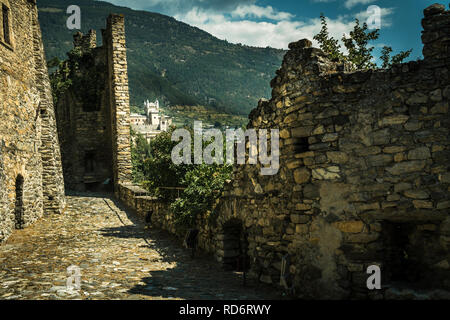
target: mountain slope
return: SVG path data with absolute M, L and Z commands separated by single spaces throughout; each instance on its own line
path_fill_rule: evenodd
M 165 105 L 205 105 L 221 111 L 237 114 L 248 114 L 256 105 L 260 98 L 270 96 L 270 82 L 281 63 L 285 51 L 269 48 L 257 48 L 232 44 L 218 39 L 208 33 L 164 15 L 120 7 L 105 2 L 89 0 L 78 0 L 81 11 L 83 32 L 93 29 L 97 30 L 98 42 L 101 42 L 100 30 L 105 27 L 106 17 L 111 13 L 121 13 L 125 15 L 126 25 L 131 103 L 140 106 L 144 100 L 159 98 Z M 66 10 L 69 5 L 73 4 L 73 0 L 38 0 L 39 18 L 43 34 L 47 58 L 58 57 L 65 60 L 65 53 L 72 48 L 72 36 L 76 30 L 68 30 L 66 26 Z

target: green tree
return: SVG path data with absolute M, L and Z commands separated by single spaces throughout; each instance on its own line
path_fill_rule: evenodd
M 169 131 L 160 133 L 150 143 L 148 155 L 144 155 L 143 158 L 139 159 L 140 163 L 136 163 L 137 170 L 142 174 L 142 183 L 146 189 L 156 196 L 160 196 L 169 200 L 173 193 L 163 188 L 183 187 L 183 179 L 189 167 L 189 165 L 184 164 L 176 165 L 172 162 L 171 155 L 172 150 L 178 143 L 171 140 L 172 133 L 175 129 L 175 127 L 171 127 Z
M 340 51 L 341 46 L 338 41 L 329 35 L 328 27 L 327 23 L 326 18 L 322 12 L 320 16 L 321 22 L 321 26 L 322 26 L 321 30 L 318 34 L 314 36 L 314 40 L 318 41 L 321 49 L 329 55 L 331 59 L 336 60 L 342 59 L 343 55 Z
M 388 68 L 395 64 L 402 63 L 405 59 L 409 57 L 412 51 L 412 49 L 406 51 L 402 51 L 398 54 L 391 57 L 390 55 L 393 51 L 391 47 L 387 46 L 384 46 L 382 50 L 382 55 L 380 59 L 383 61 L 382 68 Z
M 226 181 L 231 178 L 232 171 L 232 167 L 228 165 L 209 165 L 204 164 L 197 165 L 187 172 L 183 180 L 183 184 L 187 186 L 180 198 L 176 199 L 174 203 L 172 203 L 171 208 L 175 216 L 175 221 L 179 224 L 189 227 L 193 227 L 199 214 L 205 213 L 211 210 L 215 202 L 220 196 Z
M 369 47 L 369 42 L 378 39 L 379 35 L 379 29 L 369 32 L 367 24 L 363 23 L 362 28 L 358 19 L 355 19 L 355 24 L 354 28 L 350 33 L 350 37 L 343 36 L 342 41 L 347 49 L 348 51 L 347 60 L 355 64 L 356 69 L 369 69 L 376 68 L 376 64 L 372 61 L 374 57 L 373 58 L 372 52 L 375 47 Z
M 59 66 L 61 62 L 59 58 L 57 57 L 53 57 L 55 58 L 50 59 L 47 64 L 48 69 L 50 69 L 55 68 Z
M 140 134 L 136 132 L 130 127 L 130 131 L 132 140 L 131 148 L 132 168 L 132 173 L 134 182 L 141 183 L 145 180 L 144 169 L 143 165 L 150 156 L 151 152 L 150 151 L 150 146 L 146 139 Z
M 176 127 L 172 127 L 168 132 L 163 132 L 155 137 L 150 144 L 140 135 L 132 131 L 133 142 L 132 151 L 133 175 L 135 182 L 139 183 L 153 194 L 169 201 L 173 201 L 171 205 L 171 210 L 175 217 L 176 221 L 180 226 L 189 227 L 193 226 L 198 215 L 212 210 L 214 202 L 220 195 L 227 180 L 231 178 L 232 167 L 228 165 L 215 164 L 185 165 L 187 164 L 176 165 L 172 162 L 171 155 L 172 150 L 178 142 L 171 141 L 172 132 Z M 181 187 L 185 188 L 181 194 L 175 191 L 164 189 L 166 187 Z M 204 147 L 212 142 L 203 142 Z M 191 152 L 193 149 L 193 141 L 191 141 Z M 188 129 L 192 135 L 192 130 Z
M 391 47 L 387 46 L 384 46 L 381 53 L 382 54 L 380 58 L 381 59 L 383 63 L 382 64 L 382 68 L 388 68 L 390 64 L 390 59 L 391 61 L 390 55 L 392 52 L 393 51 Z
M 370 42 L 379 39 L 379 29 L 370 32 L 366 23 L 360 24 L 359 20 L 355 18 L 355 25 L 348 38 L 345 34 L 341 39 L 348 53 L 346 54 L 342 53 L 340 43 L 329 34 L 326 17 L 322 14 L 320 16 L 322 26 L 321 31 L 313 37 L 319 44 L 321 49 L 330 56 L 331 60 L 340 60 L 353 63 L 354 69 L 373 69 L 377 67 L 374 61 L 373 51 L 374 47 L 369 45 Z M 387 46 L 385 46 L 382 51 L 380 59 L 383 61 L 382 68 L 387 68 L 397 63 L 401 63 L 410 56 L 412 49 L 406 51 L 402 51 L 391 58 L 392 48 Z

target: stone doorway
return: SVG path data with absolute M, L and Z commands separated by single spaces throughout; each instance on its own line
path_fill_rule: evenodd
M 247 235 L 240 220 L 232 220 L 224 224 L 223 229 L 223 233 L 218 236 L 219 240 L 219 248 L 218 252 L 219 260 L 222 261 L 223 265 L 226 270 L 244 272 L 248 270 L 250 266 L 250 260 L 248 254 L 248 244 Z
M 20 175 L 18 175 L 16 179 L 15 186 L 15 207 L 14 211 L 15 221 L 15 228 L 18 229 L 23 229 L 24 227 L 24 219 L 23 214 L 24 216 L 23 199 L 23 194 L 24 178 Z
M 418 289 L 425 289 L 431 286 L 434 281 L 434 273 L 430 268 L 433 258 L 440 255 L 439 240 L 438 234 L 430 230 L 424 230 L 421 224 L 406 222 L 392 222 L 384 221 L 382 224 L 382 237 L 384 252 L 382 272 L 384 280 L 382 282 L 395 286 L 405 286 Z

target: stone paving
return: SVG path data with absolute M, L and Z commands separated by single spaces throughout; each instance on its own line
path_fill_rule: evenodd
M 68 204 L 64 215 L 48 215 L 24 230 L 16 230 L 10 238 L 0 246 L 0 299 L 137 299 L 235 299 L 239 300 L 256 299 L 281 299 L 280 295 L 269 288 L 262 285 L 251 284 L 245 287 L 242 284 L 242 274 L 225 271 L 210 257 L 202 256 L 192 259 L 189 252 L 184 248 L 171 236 L 161 230 L 145 229 L 145 225 L 134 215 L 126 211 L 112 198 L 84 194 L 67 197 Z M 68 290 L 65 283 L 68 277 L 67 268 L 73 264 L 81 269 L 81 290 Z

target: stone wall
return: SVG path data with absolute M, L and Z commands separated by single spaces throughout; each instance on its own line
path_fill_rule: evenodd
M 286 286 L 295 289 L 297 296 L 305 298 L 394 298 L 398 285 L 426 290 L 437 289 L 450 290 L 450 220 L 449 216 L 450 202 L 450 120 L 448 110 L 450 94 L 449 67 L 449 43 L 450 13 L 443 6 L 435 5 L 426 9 L 423 24 L 424 60 L 397 65 L 390 69 L 349 72 L 347 65 L 331 61 L 321 50 L 311 47 L 311 42 L 305 39 L 292 44 L 272 84 L 273 92 L 271 101 L 262 100 L 250 116 L 249 129 L 280 129 L 280 171 L 275 176 L 260 176 L 260 165 L 235 166 L 233 179 L 211 213 L 205 213 L 198 221 L 200 247 L 211 253 L 229 269 L 248 270 L 250 276 L 279 287 L 283 264 Z M 128 188 L 126 202 L 144 217 L 160 200 L 138 197 Z M 162 205 L 153 213 L 152 222 L 179 235 L 167 206 Z M 381 266 L 383 290 L 367 290 L 367 268 L 371 265 Z
M 15 228 L 22 228 L 30 225 L 45 213 L 61 213 L 65 205 L 60 153 L 52 99 L 35 1 L 21 0 L 13 1 L 1 0 L 0 4 L 8 7 L 9 40 L 5 38 L 3 30 L 4 22 L 0 22 L 0 161 L 0 241 L 5 240 Z
M 175 225 L 174 218 L 170 211 L 170 204 L 163 200 L 155 197 L 149 196 L 146 190 L 140 187 L 130 184 L 119 184 L 116 196 L 125 206 L 132 210 L 142 219 L 151 221 L 150 224 L 168 231 L 180 237 L 184 236 L 185 230 Z
M 103 45 L 97 48 L 95 31 L 91 30 L 85 35 L 78 33 L 74 35 L 74 48 L 68 60 L 64 62 L 64 69 L 70 71 L 63 78 L 71 81 L 71 85 L 63 92 L 59 94 L 57 108 L 58 128 L 61 140 L 64 174 L 66 182 L 66 188 L 76 190 L 98 190 L 111 189 L 112 185 L 129 182 L 131 178 L 131 162 L 128 83 L 124 23 L 124 16 L 112 15 L 108 19 L 106 30 L 102 30 Z

